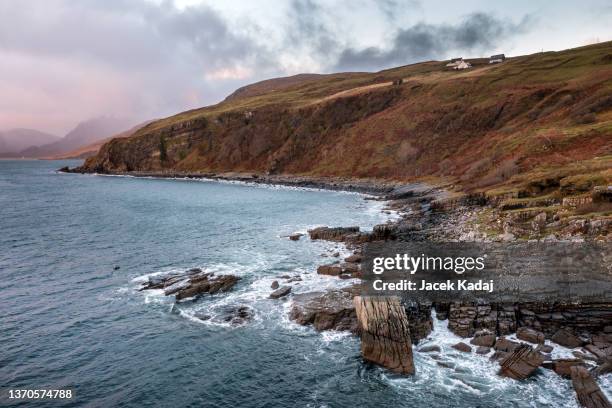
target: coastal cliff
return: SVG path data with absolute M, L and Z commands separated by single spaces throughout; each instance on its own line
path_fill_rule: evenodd
M 610 183 L 612 155 L 612 42 L 595 45 L 558 52 L 549 52 L 511 58 L 500 64 L 488 64 L 486 60 L 474 59 L 472 69 L 460 72 L 448 70 L 444 62 L 430 61 L 374 73 L 344 73 L 325 75 L 307 75 L 266 81 L 242 88 L 219 104 L 190 111 L 150 123 L 128 138 L 111 140 L 102 147 L 97 155 L 87 160 L 77 171 L 105 173 L 148 172 L 187 174 L 214 174 L 230 172 L 361 178 L 402 181 L 424 178 L 450 186 L 459 191 L 476 191 L 503 198 L 545 190 L 566 182 L 565 197 L 587 192 L 594 185 Z

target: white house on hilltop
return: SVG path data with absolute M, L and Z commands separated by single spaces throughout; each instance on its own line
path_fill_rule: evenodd
M 470 68 L 473 66 L 468 62 L 463 60 L 463 58 L 455 58 L 450 60 L 450 62 L 446 64 L 446 67 L 451 68 L 454 70 L 461 70 Z
M 505 61 L 506 58 L 504 54 L 499 54 L 497 55 L 493 55 L 490 57 L 489 64 L 501 63 L 501 62 Z

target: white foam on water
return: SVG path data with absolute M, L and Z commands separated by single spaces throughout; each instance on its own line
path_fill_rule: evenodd
M 394 376 L 384 376 L 386 382 L 399 389 L 416 392 L 415 387 L 441 387 L 448 392 L 465 392 L 475 395 L 519 395 L 528 396 L 523 400 L 532 402 L 539 401 L 535 406 L 568 407 L 574 408 L 578 406 L 574 396 L 574 392 L 568 380 L 562 378 L 550 370 L 538 369 L 537 378 L 525 381 L 518 381 L 498 376 L 499 363 L 489 361 L 488 355 L 480 355 L 473 353 L 464 353 L 453 349 L 452 345 L 461 342 L 469 343 L 470 339 L 457 336 L 448 329 L 448 321 L 440 321 L 433 317 L 434 328 L 431 334 L 414 348 L 414 357 L 416 373 L 412 378 L 398 378 Z M 441 349 L 441 353 L 421 353 L 416 350 L 427 345 L 438 345 Z M 437 364 L 437 360 L 451 363 L 455 368 L 442 367 Z M 525 406 L 529 406 L 530 402 L 525 402 Z

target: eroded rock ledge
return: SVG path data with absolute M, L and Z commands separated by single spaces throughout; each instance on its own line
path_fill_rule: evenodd
M 408 318 L 404 308 L 397 297 L 368 297 L 356 296 L 353 300 L 361 334 L 361 350 L 363 359 L 383 366 L 394 372 L 402 374 L 413 374 L 415 370 L 414 366 Z

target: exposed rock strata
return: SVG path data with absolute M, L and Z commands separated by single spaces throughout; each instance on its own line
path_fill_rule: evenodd
M 166 296 L 174 295 L 177 301 L 206 294 L 214 294 L 218 292 L 225 292 L 231 290 L 241 278 L 231 275 L 215 275 L 211 273 L 204 272 L 198 268 L 194 268 L 185 272 L 161 276 L 150 276 L 148 282 L 143 285 L 139 290 L 163 289 Z
M 612 405 L 603 393 L 598 385 L 592 376 L 586 368 L 578 366 L 571 367 L 571 380 L 578 400 L 581 405 L 586 408 L 610 408 Z
M 413 374 L 415 370 L 413 361 L 412 346 L 407 315 L 398 298 L 392 297 L 367 297 L 357 296 L 353 299 L 361 333 L 361 349 L 364 360 L 383 366 L 394 372 L 402 374 Z

